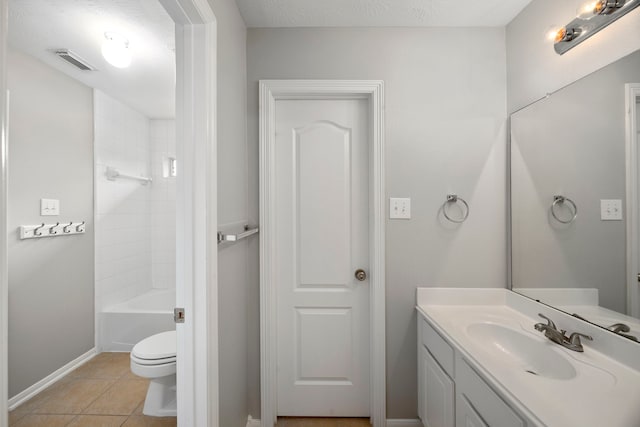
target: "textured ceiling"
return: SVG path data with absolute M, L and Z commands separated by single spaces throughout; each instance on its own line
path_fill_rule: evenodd
M 454 27 L 505 26 L 532 0 L 236 0 L 247 27 L 338 27 L 347 26 Z
M 24 52 L 65 73 L 91 87 L 97 88 L 151 118 L 169 118 L 175 116 L 175 73 L 174 24 L 157 0 L 9 0 L 9 43 L 11 48 Z M 103 59 L 101 51 L 105 31 L 114 31 L 128 37 L 133 58 L 130 68 L 119 69 L 112 66 Z M 97 69 L 97 71 L 80 71 L 55 55 L 51 51 L 60 48 L 70 49 Z

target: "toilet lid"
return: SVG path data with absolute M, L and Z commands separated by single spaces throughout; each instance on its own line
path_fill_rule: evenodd
M 176 330 L 156 334 L 144 339 L 135 345 L 132 350 L 131 353 L 135 358 L 147 360 L 151 360 L 168 358 L 176 356 Z

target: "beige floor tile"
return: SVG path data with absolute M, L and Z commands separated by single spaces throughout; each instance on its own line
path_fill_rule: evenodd
M 118 380 L 110 388 L 97 399 L 83 412 L 87 414 L 126 415 L 132 414 L 137 407 L 144 401 L 147 390 L 147 381 L 141 380 Z
M 131 372 L 130 367 L 128 371 L 128 372 L 123 375 L 120 379 L 136 380 L 147 380 L 148 382 L 148 379 L 141 377 Z
M 116 416 L 94 415 L 78 415 L 72 422 L 68 424 L 68 427 L 120 427 L 127 420 L 127 416 Z
M 13 426 L 22 418 L 26 415 L 30 413 L 30 411 L 24 406 L 26 405 L 21 405 L 21 406 L 9 412 L 9 426 Z
M 67 383 L 56 393 L 43 402 L 44 403 L 35 409 L 34 413 L 45 414 L 79 414 L 111 386 L 116 381 L 103 379 L 78 379 Z
M 86 379 L 118 379 L 130 371 L 128 353 L 101 353 L 86 363 L 70 373 L 68 377 L 75 379 L 81 378 Z
M 143 415 L 144 403 L 144 401 L 143 400 L 134 411 L 132 415 Z
M 103 352 L 98 354 L 89 361 L 98 362 L 107 361 L 111 359 L 113 357 L 114 353 L 112 352 Z
M 12 411 L 18 414 L 30 413 L 44 404 L 50 397 L 55 395 L 61 392 L 67 385 L 70 381 L 68 378 L 64 377 L 21 405 Z
M 131 415 L 128 419 L 123 425 L 122 427 L 173 427 L 177 426 L 177 417 L 152 417 L 137 415 Z
M 65 426 L 75 417 L 72 415 L 44 415 L 28 414 L 18 421 L 15 425 L 15 427 L 60 427 Z

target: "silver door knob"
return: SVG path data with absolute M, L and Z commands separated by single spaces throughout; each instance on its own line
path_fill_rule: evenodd
M 367 276 L 366 272 L 362 269 L 357 269 L 355 272 L 355 278 L 359 281 L 364 281 L 367 277 Z

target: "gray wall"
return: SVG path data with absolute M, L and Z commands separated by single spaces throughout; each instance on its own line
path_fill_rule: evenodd
M 511 119 L 512 130 L 513 270 L 513 288 L 599 288 L 600 305 L 622 313 L 626 313 L 626 230 L 624 221 L 600 221 L 600 199 L 619 199 L 625 202 L 625 83 L 640 82 L 640 52 L 636 52 L 593 74 L 514 114 Z M 562 225 L 550 218 L 549 209 L 554 194 L 564 194 L 578 205 L 579 215 L 571 225 Z M 570 214 L 558 206 L 557 212 L 568 219 Z
M 563 55 L 557 55 L 553 48 L 553 43 L 545 38 L 545 34 L 551 26 L 560 26 L 568 23 L 574 18 L 578 2 L 572 1 L 542 0 L 534 0 L 507 26 L 506 33 L 507 47 L 508 111 L 512 112 L 554 91 L 567 85 L 640 48 L 640 7 L 633 11 Z
M 209 0 L 216 16 L 218 28 L 218 118 L 218 213 L 219 229 L 227 229 L 230 223 L 247 222 L 247 162 L 246 139 L 246 28 L 233 0 Z M 247 371 L 248 297 L 249 287 L 257 287 L 256 281 L 250 282 L 248 276 L 248 241 L 231 245 L 219 246 L 218 256 L 219 312 L 219 365 L 220 425 L 227 427 L 245 427 L 249 413 L 247 398 L 248 394 Z
M 506 64 L 504 29 L 462 29 L 332 28 L 328 29 L 249 29 L 247 43 L 248 86 L 249 200 L 252 219 L 257 220 L 258 206 L 258 79 L 381 79 L 385 81 L 386 110 L 386 196 L 412 197 L 412 220 L 387 222 L 387 409 L 389 418 L 417 418 L 415 295 L 416 286 L 504 287 L 506 282 L 505 173 Z M 252 273 L 249 344 L 250 413 L 256 418 L 259 413 L 259 370 L 258 322 L 259 302 L 256 270 Z M 439 211 L 447 193 L 456 192 L 470 203 L 471 213 L 465 224 L 456 227 L 442 219 Z M 252 268 L 257 268 L 257 247 L 251 247 Z
M 24 54 L 11 51 L 8 64 L 8 85 L 10 92 L 9 171 L 9 395 L 15 395 L 94 347 L 94 249 L 93 216 L 93 111 L 92 90 L 61 73 Z M 18 240 L 18 225 L 69 221 L 87 221 L 86 234 L 66 237 Z M 40 217 L 40 198 L 60 199 L 60 217 Z

